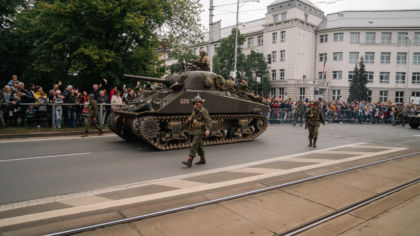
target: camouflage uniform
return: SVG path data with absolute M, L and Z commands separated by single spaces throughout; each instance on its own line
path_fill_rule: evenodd
M 403 128 L 405 126 L 404 111 L 404 106 L 401 104 L 400 104 L 397 109 L 396 114 L 396 118 L 394 123 L 393 124 L 394 126 L 401 120 Z
M 307 124 L 309 133 L 308 139 L 309 137 L 309 146 L 312 146 L 312 139 L 313 141 L 313 147 L 316 147 L 316 143 L 318 135 L 318 129 L 320 125 L 320 122 L 324 124 L 325 124 L 324 118 L 322 113 L 319 107 L 317 108 L 314 107 L 307 110 L 306 113 Z
M 239 84 L 238 89 L 238 95 L 241 97 L 246 99 L 248 96 L 248 85 L 247 81 L 244 80 Z
M 96 119 L 98 116 L 98 107 L 97 103 L 93 94 L 90 94 L 89 96 L 89 100 L 87 116 L 87 120 L 85 124 L 85 134 L 81 136 L 84 137 L 88 136 L 88 133 L 89 127 L 93 126 L 97 129 L 99 130 L 98 136 L 99 135 L 103 134 L 103 130 L 98 126 Z
M 189 160 L 181 162 L 191 168 L 192 161 L 195 157 L 197 153 L 200 157 L 200 161 L 195 164 L 206 164 L 205 157 L 205 152 L 203 148 L 203 139 L 205 136 L 205 131 L 210 129 L 210 125 L 211 119 L 208 112 L 205 108 L 201 106 L 201 109 L 194 108 L 191 115 L 190 119 L 192 123 L 192 129 L 191 133 L 193 138 L 189 154 Z M 206 101 L 202 99 L 198 96 L 193 99 L 193 103 L 200 102 Z

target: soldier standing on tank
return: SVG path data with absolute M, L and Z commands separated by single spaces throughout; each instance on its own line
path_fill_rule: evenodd
M 395 126 L 401 119 L 402 125 L 403 128 L 405 126 L 404 111 L 404 104 L 402 103 L 403 104 L 399 104 L 396 112 L 397 113 L 396 118 L 393 124 L 391 125 Z
M 189 116 L 189 121 L 192 122 L 192 131 L 193 139 L 189 154 L 189 158 L 185 161 L 181 162 L 186 166 L 191 167 L 192 166 L 192 162 L 197 152 L 200 157 L 200 161 L 194 163 L 197 165 L 206 164 L 205 153 L 203 146 L 203 139 L 205 134 L 206 137 L 210 135 L 210 123 L 211 119 L 207 110 L 203 106 L 202 104 L 205 100 L 198 95 L 192 100 L 193 102 L 194 108 L 190 117 Z
M 206 71 L 210 71 L 210 61 L 205 51 L 200 51 L 200 57 L 193 61 L 193 64 L 198 66 L 201 70 Z
M 320 125 L 320 122 L 325 125 L 325 121 L 321 111 L 319 107 L 319 103 L 317 100 L 315 103 L 314 101 L 314 106 L 306 111 L 307 126 L 309 133 L 309 147 L 313 146 L 315 149 L 317 140 L 318 134 L 318 129 Z
M 82 135 L 82 137 L 87 137 L 88 135 L 88 131 L 90 126 L 94 126 L 95 128 L 99 130 L 98 136 L 103 134 L 103 130 L 99 127 L 97 123 L 98 111 L 98 107 L 97 103 L 95 99 L 95 95 L 94 94 L 90 94 L 88 97 L 88 105 L 87 120 L 85 124 L 85 134 Z

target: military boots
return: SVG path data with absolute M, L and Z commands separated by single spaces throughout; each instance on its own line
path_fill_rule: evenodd
M 102 135 L 104 133 L 102 129 L 99 129 L 98 135 Z
M 82 136 L 81 134 L 81 137 L 87 137 L 88 135 L 88 130 L 85 130 L 85 132 Z
M 309 143 L 308 147 L 312 147 L 312 138 L 309 138 Z
M 200 161 L 199 161 L 194 164 L 199 165 L 206 164 L 205 155 L 201 155 L 203 156 L 200 156 Z
M 194 158 L 195 157 L 190 156 L 188 160 L 182 162 L 182 164 L 186 165 L 187 167 L 191 167 L 192 166 L 192 162 Z
M 316 148 L 316 146 L 317 138 L 314 138 L 313 143 L 313 147 Z

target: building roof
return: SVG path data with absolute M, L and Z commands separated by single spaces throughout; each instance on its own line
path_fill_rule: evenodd
M 297 0 L 300 1 L 318 10 L 322 12 L 322 9 L 319 8 L 314 4 L 308 0 Z M 290 0 L 277 0 L 272 3 L 268 5 L 268 7 L 274 5 L 285 2 L 292 1 Z
M 324 19 L 319 26 L 318 30 L 325 30 L 339 28 L 392 28 L 396 27 L 400 28 L 409 27 L 407 28 L 414 27 L 418 28 L 420 20 L 420 10 L 391 10 L 387 11 L 383 10 L 384 11 L 344 11 L 331 14 L 328 14 Z

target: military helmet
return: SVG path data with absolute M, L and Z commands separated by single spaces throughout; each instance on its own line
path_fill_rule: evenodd
M 206 100 L 201 98 L 199 94 L 197 94 L 197 96 L 192 99 L 193 104 L 195 104 L 197 102 L 201 102 L 202 103 L 206 101 Z

